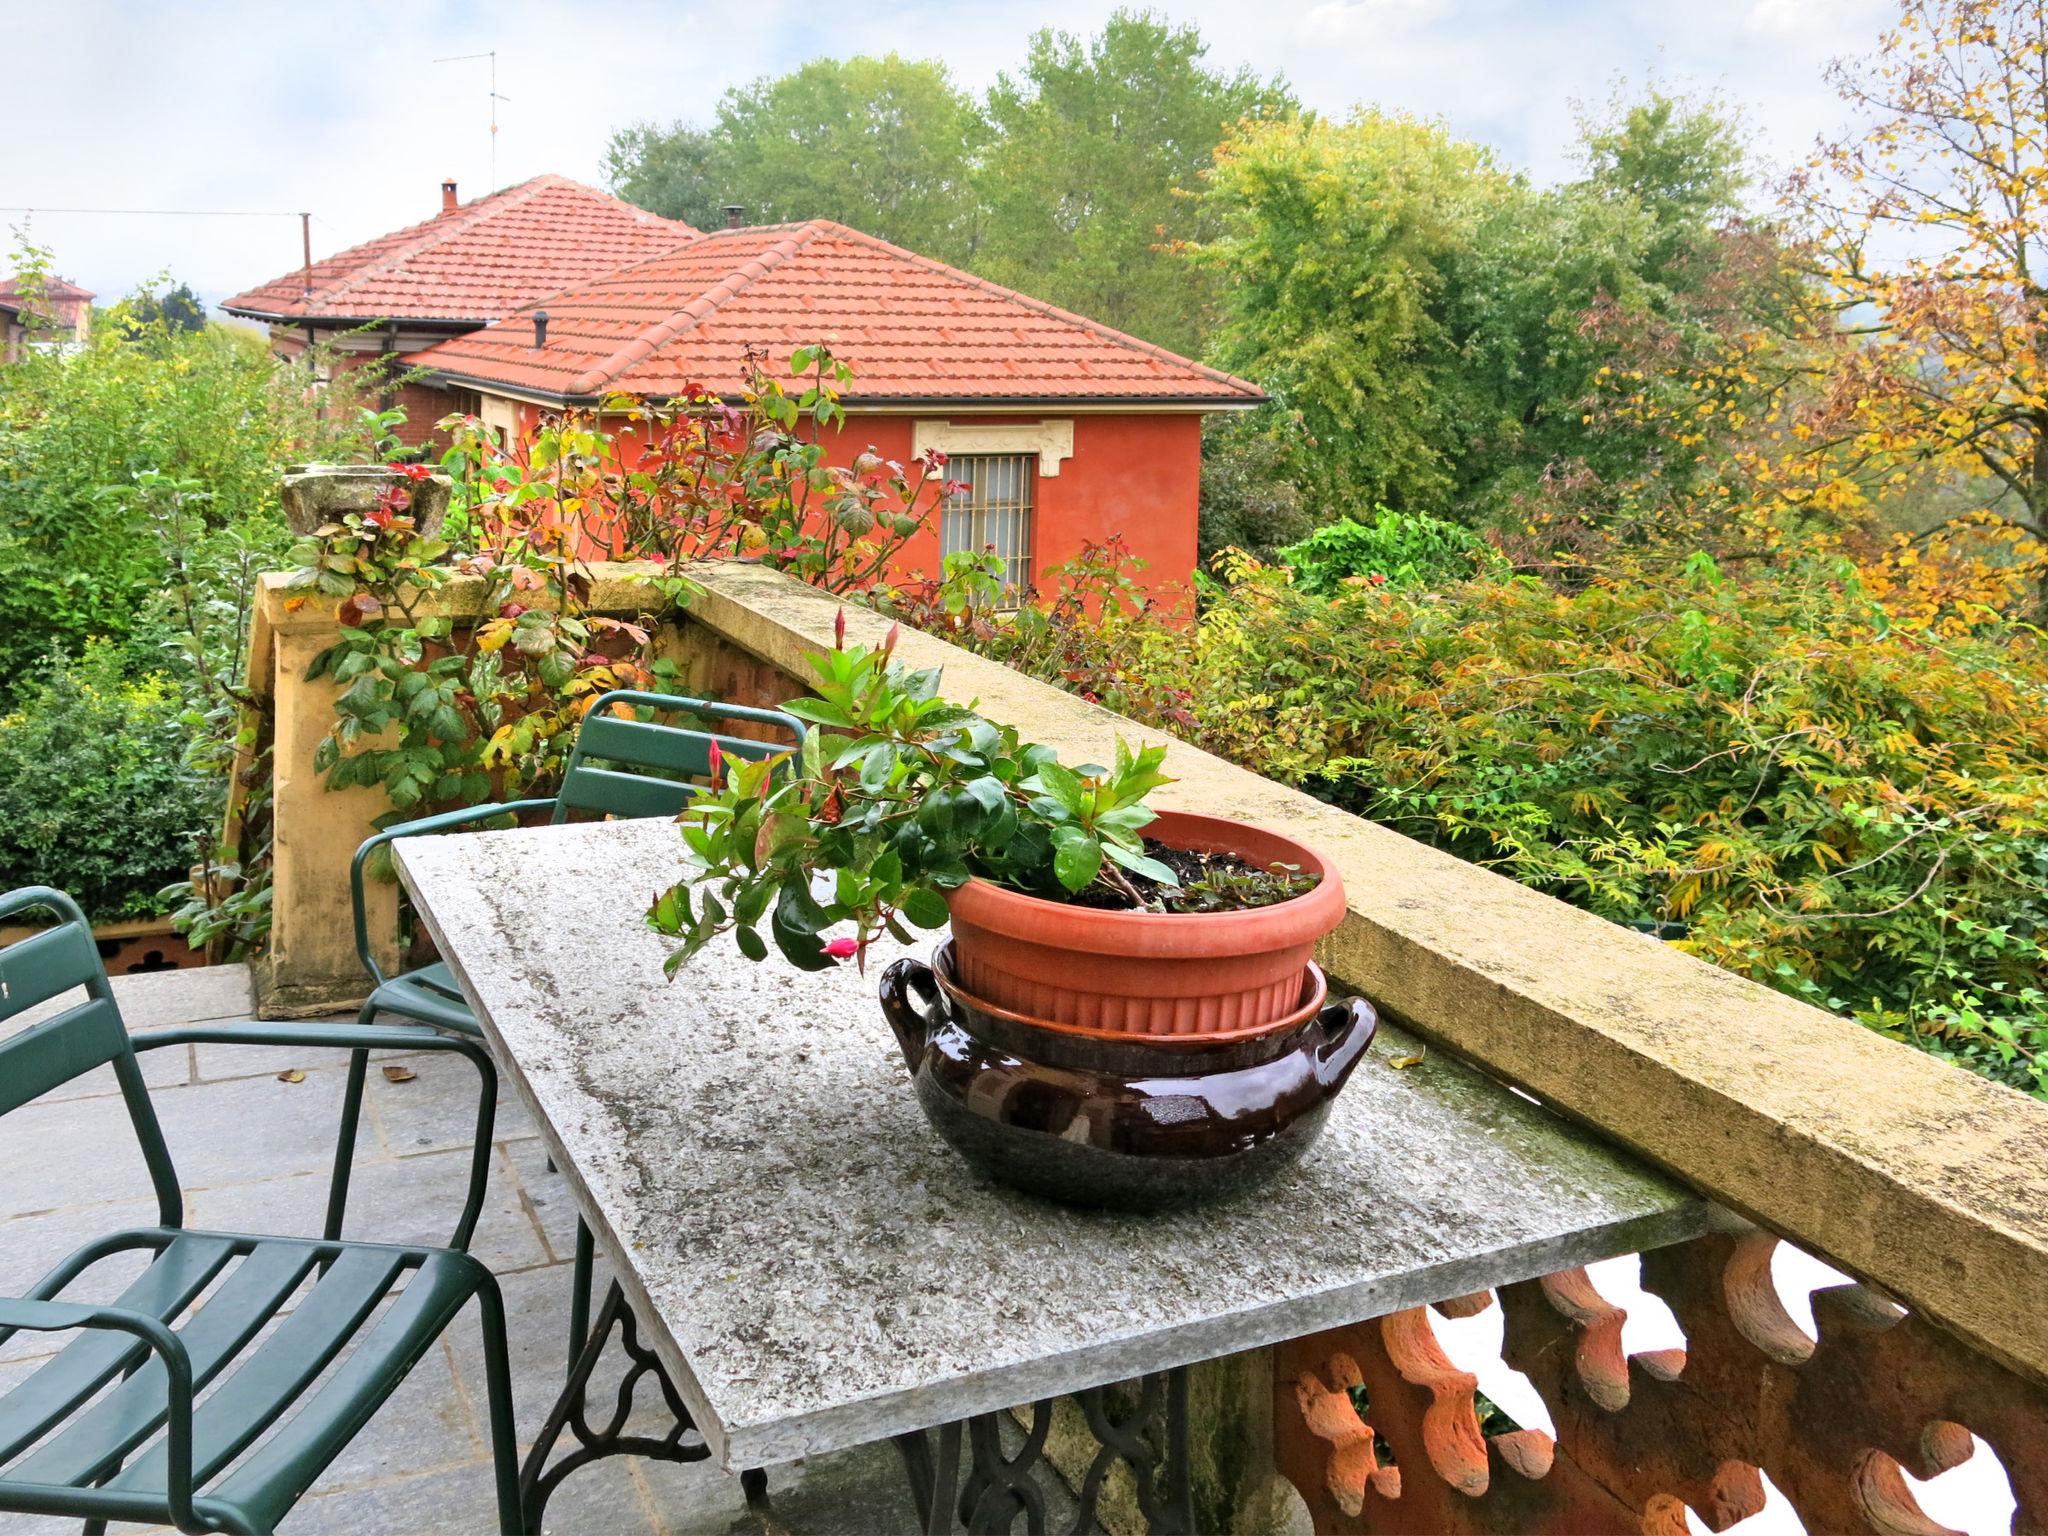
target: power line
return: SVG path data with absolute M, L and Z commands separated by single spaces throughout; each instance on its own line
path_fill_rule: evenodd
M 0 205 L 0 212 L 17 213 L 80 214 L 134 216 L 274 217 L 302 217 L 301 211 L 199 209 L 195 210 L 116 208 L 77 208 L 42 205 Z

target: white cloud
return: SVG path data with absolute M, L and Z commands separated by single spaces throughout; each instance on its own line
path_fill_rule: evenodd
M 1302 18 L 1298 30 L 1306 38 L 1324 40 L 1340 39 L 1414 25 L 1447 12 L 1449 8 L 1445 0 L 1326 0 L 1310 8 Z
M 1744 19 L 1744 31 L 1750 35 L 1776 39 L 1838 38 L 1845 32 L 1858 33 L 1858 47 L 1874 39 L 1875 25 L 1881 26 L 1896 14 L 1896 5 L 1875 5 L 1866 0 L 1755 0 Z

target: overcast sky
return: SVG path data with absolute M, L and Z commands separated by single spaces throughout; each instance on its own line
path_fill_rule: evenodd
M 453 174 L 466 200 L 491 185 L 487 63 L 435 59 L 496 48 L 500 93 L 496 184 L 551 171 L 596 183 L 609 131 L 636 118 L 704 117 L 723 89 L 827 53 L 937 54 L 963 85 L 977 90 L 1019 59 L 1034 27 L 1096 30 L 1114 0 L 748 0 L 744 3 L 414 0 L 309 5 L 0 0 L 0 27 L 11 63 L 0 102 L 0 234 L 28 218 L 34 241 L 54 248 L 57 270 L 111 299 L 166 269 L 212 301 L 298 266 L 300 208 L 312 211 L 315 257 L 428 216 L 438 205 L 438 181 Z M 1820 74 L 1828 58 L 1866 50 L 1896 10 L 1891 0 L 1262 0 L 1175 0 L 1156 9 L 1202 27 L 1213 63 L 1285 74 L 1307 104 L 1333 114 L 1363 103 L 1437 116 L 1545 180 L 1569 172 L 1574 103 L 1603 101 L 1617 76 L 1720 92 L 1742 107 L 1765 154 L 1789 161 L 1842 117 Z M 61 213 L 70 208 L 274 211 L 281 218 L 155 217 Z

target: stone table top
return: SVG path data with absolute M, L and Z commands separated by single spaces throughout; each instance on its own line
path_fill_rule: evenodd
M 395 845 L 403 880 L 476 1009 L 505 1077 L 528 1106 L 707 1442 L 729 1468 L 765 1465 L 1254 1347 L 1698 1234 L 1709 1212 L 1697 1196 L 1442 1051 L 1403 1069 L 1391 1063 L 1419 1047 L 1386 1027 L 1335 1103 L 1322 1138 L 1298 1166 L 1252 1197 L 1162 1217 L 1072 1210 L 988 1184 L 925 1124 L 874 996 L 875 972 L 904 950 L 878 943 L 868 965 L 805 975 L 775 957 L 752 964 L 722 940 L 665 980 L 666 942 L 641 921 L 651 897 L 688 867 L 676 828 L 660 819 L 412 838 Z

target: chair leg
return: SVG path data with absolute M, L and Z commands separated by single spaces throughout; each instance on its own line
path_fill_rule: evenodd
M 479 1046 L 462 1051 L 477 1068 L 479 1076 L 479 1109 L 473 1145 L 471 1170 L 467 1198 L 450 1243 L 456 1250 L 467 1251 L 482 1210 L 487 1188 L 494 1145 L 495 1111 L 498 1093 L 498 1077 L 488 1053 Z
M 323 1233 L 324 1240 L 333 1241 L 341 1238 L 368 1065 L 368 1049 L 356 1049 L 351 1052 Z M 366 1002 L 358 1017 L 359 1022 L 366 1025 L 374 1021 L 376 1010 Z
M 483 1338 L 489 1424 L 500 1532 L 505 1536 L 526 1536 L 520 1480 L 519 1450 L 514 1416 L 503 1300 L 494 1278 L 477 1266 L 482 1278 L 475 1293 Z
M 594 1251 L 593 1237 L 587 1224 L 579 1214 L 575 1242 L 570 1304 L 569 1371 L 571 1376 L 588 1338 Z

